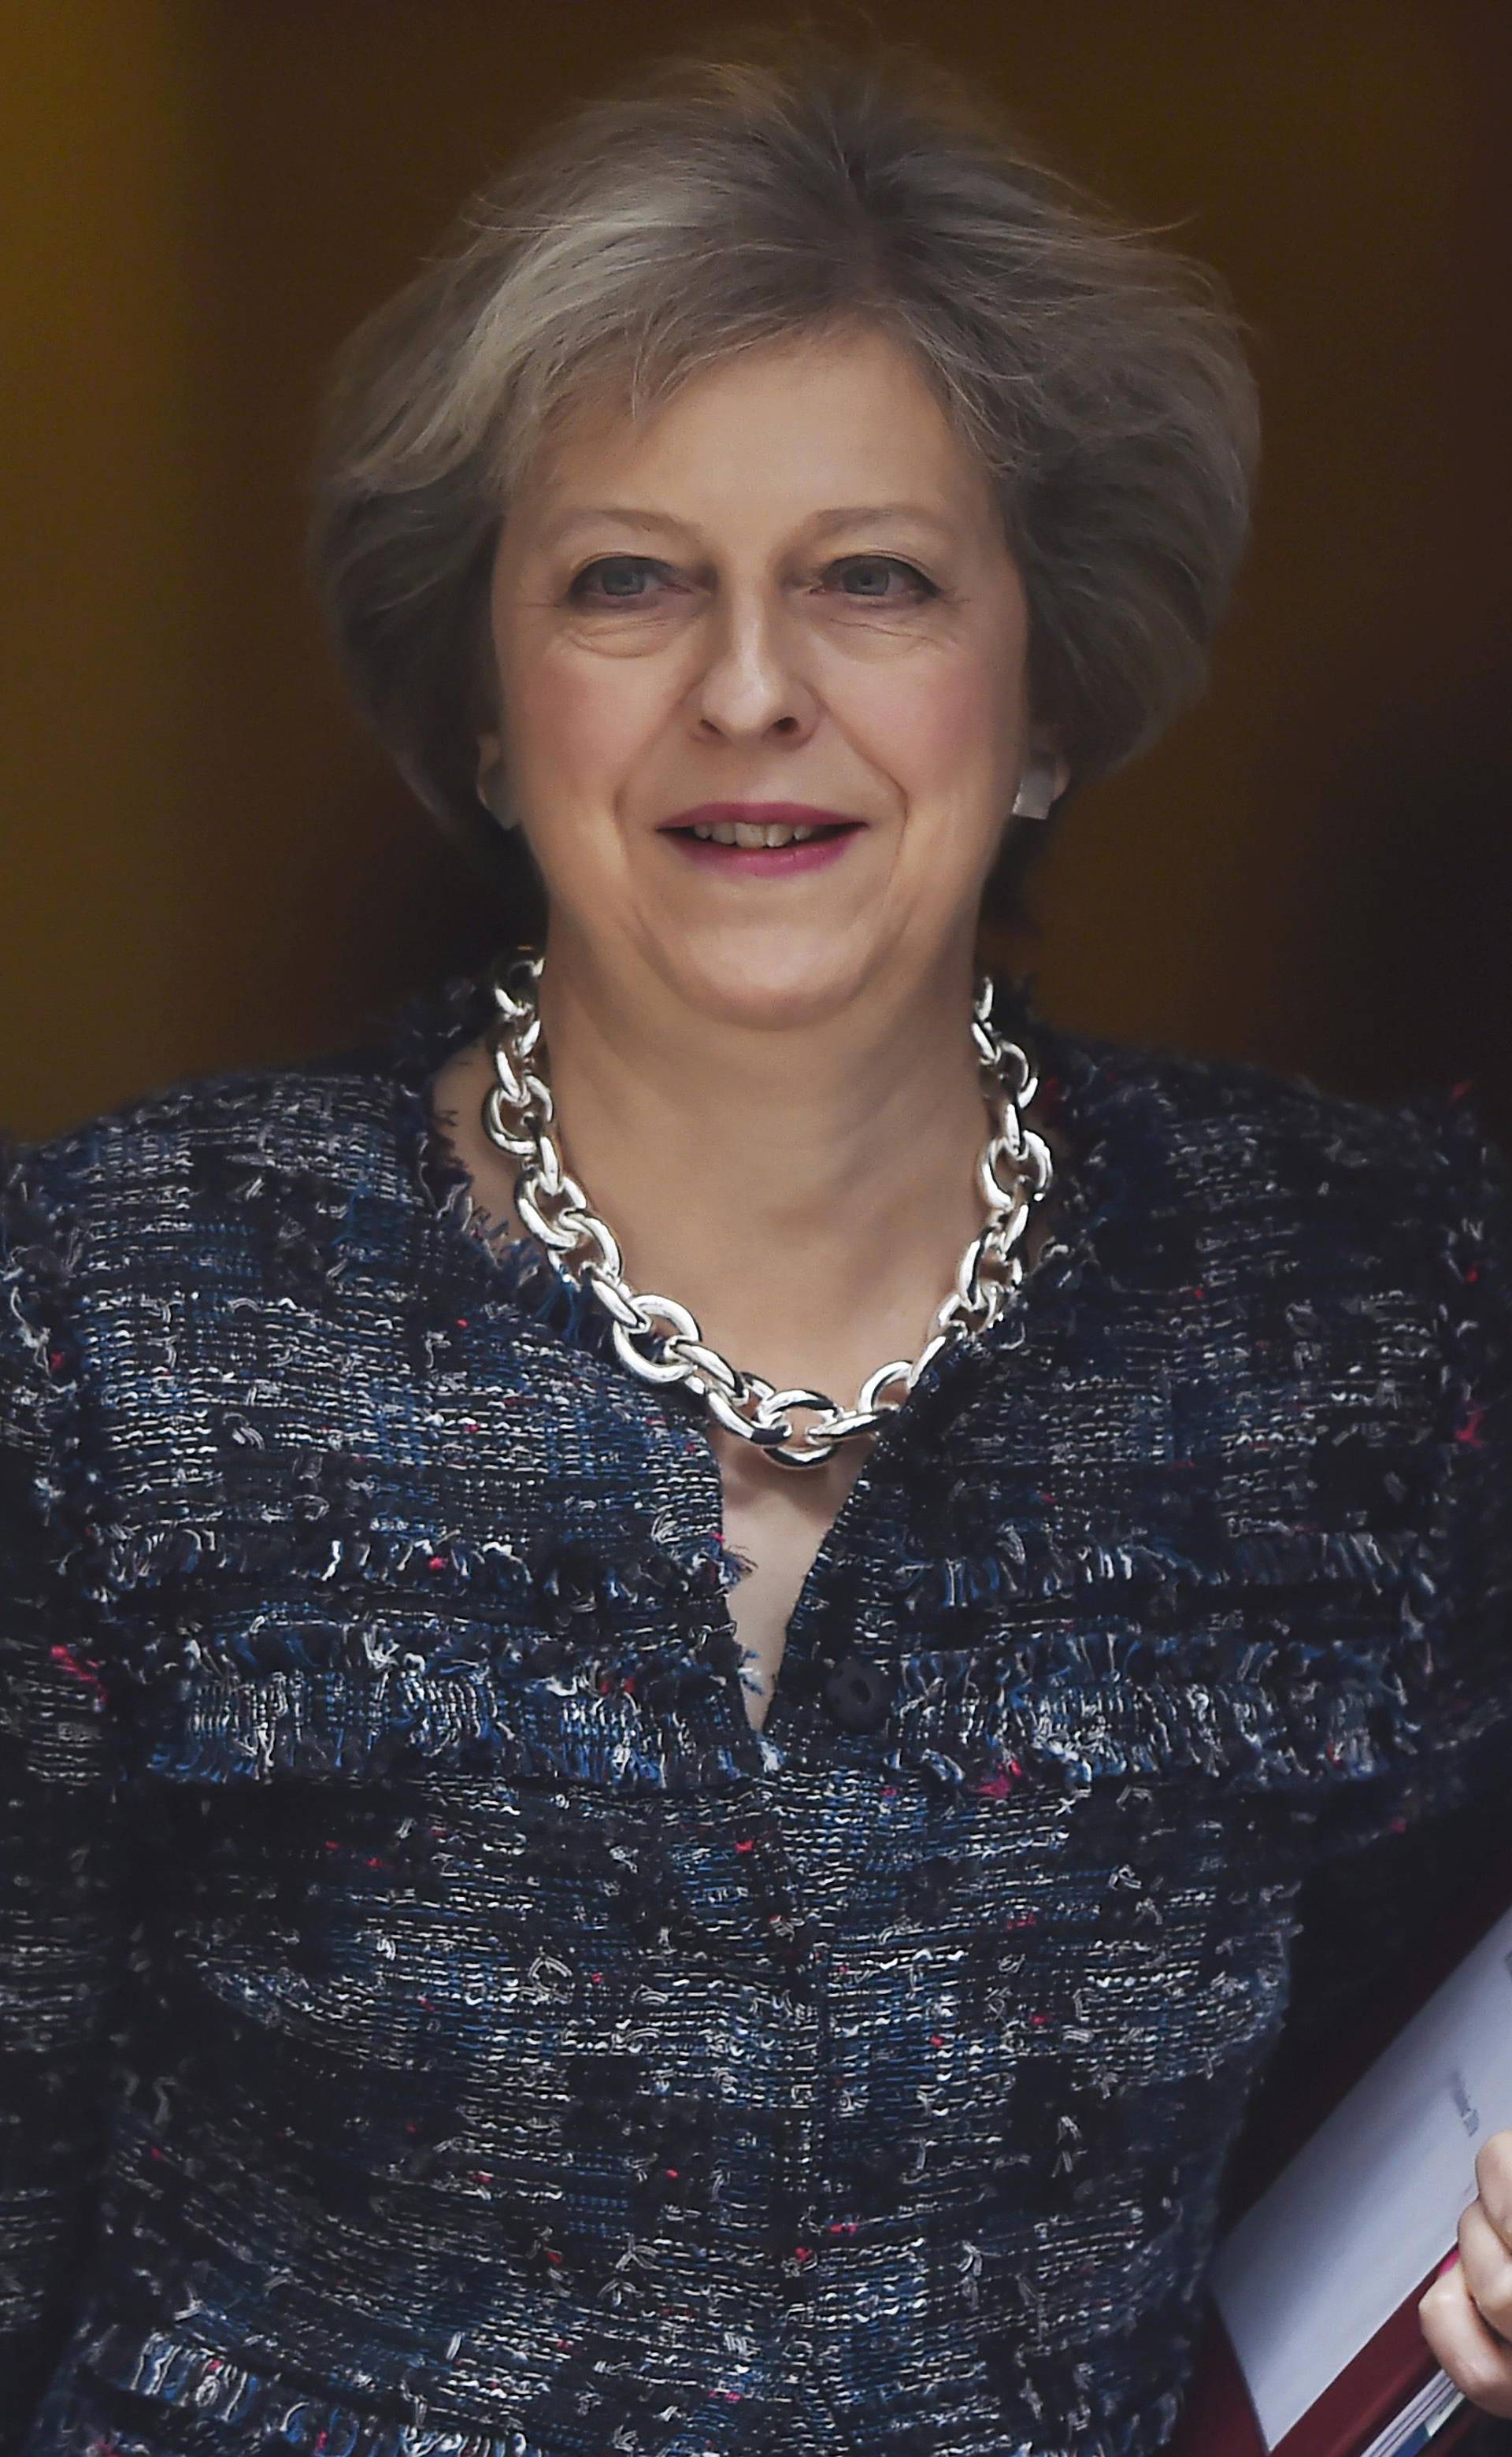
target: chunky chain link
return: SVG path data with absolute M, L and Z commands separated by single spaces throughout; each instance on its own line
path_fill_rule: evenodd
M 970 1029 L 982 1070 L 984 1096 L 999 1121 L 977 1160 L 976 1180 L 987 1208 L 986 1223 L 961 1258 L 953 1288 L 937 1310 L 928 1339 L 917 1358 L 880 1365 L 863 1383 L 854 1409 L 840 1409 L 822 1393 L 801 1388 L 778 1390 L 763 1377 L 738 1370 L 702 1340 L 696 1319 L 673 1298 L 632 1290 L 624 1280 L 620 1247 L 564 1165 L 552 1128 L 554 1115 L 537 1000 L 544 954 L 505 950 L 489 968 L 488 979 L 501 1017 L 492 1044 L 496 1079 L 483 1103 L 483 1124 L 494 1146 L 522 1163 L 514 1187 L 515 1210 L 572 1286 L 588 1289 L 611 1319 L 614 1345 L 623 1362 L 647 1383 L 685 1383 L 720 1423 L 785 1468 L 817 1467 L 846 1437 L 872 1432 L 887 1410 L 901 1403 L 933 1357 L 945 1344 L 982 1332 L 996 1322 L 1024 1279 L 1018 1247 L 1033 1210 L 1050 1189 L 1053 1163 L 1046 1141 L 1024 1122 L 1039 1084 L 1025 1052 L 992 1025 L 992 979 L 983 973 L 976 987 Z M 793 1439 L 792 1410 L 817 1412 L 816 1420 Z

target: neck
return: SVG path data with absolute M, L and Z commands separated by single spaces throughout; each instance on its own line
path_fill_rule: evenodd
M 852 1005 L 817 1024 L 758 1026 L 729 1019 L 694 1019 L 657 985 L 629 997 L 552 947 L 541 981 L 541 1009 L 563 1161 L 617 1238 L 630 1286 L 675 1297 L 694 1314 L 708 1345 L 780 1387 L 808 1386 L 850 1406 L 864 1376 L 892 1356 L 911 1360 L 922 1347 L 964 1249 L 985 1216 L 974 1167 L 991 1125 L 968 1027 L 974 977 L 968 947 L 936 977 Z M 492 1161 L 512 1187 L 513 1164 L 490 1146 Z

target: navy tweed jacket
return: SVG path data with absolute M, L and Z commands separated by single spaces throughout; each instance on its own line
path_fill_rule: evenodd
M 419 995 L 332 1056 L 189 1080 L 0 1157 L 0 2449 L 31 2457 L 1146 2457 L 1180 2415 L 1229 2158 L 1283 2031 L 1309 1887 L 1356 1854 L 1500 1792 L 1512 1750 L 1508 1167 L 1460 1087 L 1372 1106 L 1253 1065 L 1079 1037 L 1037 1017 L 1025 983 L 999 981 L 999 1015 L 1030 1046 L 1070 1147 L 1060 1231 L 995 1331 L 939 1355 L 885 1427 L 804 1583 L 765 1730 L 744 1711 L 716 1465 L 695 1399 L 638 1381 L 537 1246 L 489 1247 L 425 1096 L 443 1057 L 488 1021 L 487 984 L 463 976 Z

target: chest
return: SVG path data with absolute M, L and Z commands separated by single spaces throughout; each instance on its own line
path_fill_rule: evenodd
M 787 1629 L 810 1568 L 870 1454 L 872 1436 L 844 1440 L 817 1469 L 790 1470 L 774 1466 L 753 1445 L 715 1425 L 709 1430 L 720 1470 L 725 1544 L 746 1568 L 727 1599 L 737 1640 L 747 1656 L 742 1669 L 748 1713 L 758 1729 L 766 1717 L 785 1646 Z

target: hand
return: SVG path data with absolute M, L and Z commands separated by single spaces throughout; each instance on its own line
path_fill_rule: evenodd
M 1475 2157 L 1478 2196 L 1461 2213 L 1458 2229 L 1458 2258 L 1438 2275 L 1418 2302 L 1421 2331 L 1437 2361 L 1471 2403 L 1491 2415 L 1512 2419 L 1512 2128 L 1489 2135 Z

